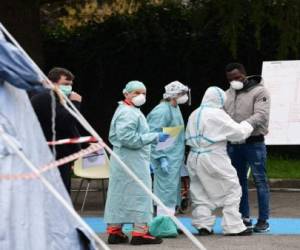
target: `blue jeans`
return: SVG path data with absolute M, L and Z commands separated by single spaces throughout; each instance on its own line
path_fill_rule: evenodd
M 242 190 L 242 196 L 240 204 L 240 212 L 245 219 L 250 217 L 249 203 L 248 196 L 248 185 L 247 174 L 249 166 L 250 166 L 257 192 L 258 205 L 259 209 L 259 213 L 258 220 L 267 220 L 269 217 L 269 188 L 266 171 L 266 157 L 267 153 L 265 144 L 262 142 L 257 143 L 239 144 L 228 144 L 227 150 L 229 155 L 231 159 L 232 165 L 236 168 L 238 176 Z

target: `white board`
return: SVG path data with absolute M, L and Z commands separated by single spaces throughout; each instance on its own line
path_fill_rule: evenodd
M 262 75 L 266 87 L 269 91 L 271 96 L 271 107 L 270 118 L 269 133 L 266 137 L 266 144 L 271 145 L 300 145 L 300 61 L 270 61 L 266 62 L 263 62 Z

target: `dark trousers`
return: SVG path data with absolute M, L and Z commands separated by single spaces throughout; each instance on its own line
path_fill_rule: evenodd
M 259 211 L 258 219 L 263 220 L 267 220 L 269 217 L 269 188 L 266 171 L 266 157 L 267 153 L 265 144 L 262 142 L 256 143 L 234 144 L 228 144 L 228 153 L 232 161 L 232 165 L 236 168 L 238 176 L 242 190 L 242 196 L 240 204 L 240 212 L 245 219 L 250 217 L 249 203 L 248 196 L 248 184 L 247 175 L 248 169 L 250 166 L 254 182 L 256 187 Z
M 63 165 L 59 167 L 60 174 L 67 191 L 68 191 L 69 195 L 71 191 L 71 176 L 72 172 L 71 168 L 73 164 L 73 162 L 69 163 Z

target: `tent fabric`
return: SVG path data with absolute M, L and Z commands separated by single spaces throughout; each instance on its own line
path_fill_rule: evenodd
M 2 80 L 5 80 L 11 84 L 19 88 L 27 90 L 35 90 L 39 91 L 44 89 L 42 82 L 42 77 L 37 74 L 35 69 L 31 62 L 26 58 L 24 56 L 22 52 L 12 44 L 6 40 L 1 31 L 0 32 L 0 73 Z
M 25 180 L 1 180 L 1 175 L 25 174 L 31 171 L 25 164 L 6 144 L 0 136 L 0 249 L 21 250 L 39 250 L 43 249 L 52 250 L 73 249 L 77 250 L 90 249 L 97 249 L 94 241 L 90 240 L 92 237 L 85 230 L 54 197 L 46 188 L 39 179 Z M 18 146 L 34 165 L 40 167 L 54 160 L 45 139 L 39 123 L 24 89 L 31 89 L 36 87 L 40 78 L 16 48 L 5 42 L 0 36 L 0 127 Z M 61 179 L 58 169 L 51 169 L 43 175 L 71 206 L 71 201 Z

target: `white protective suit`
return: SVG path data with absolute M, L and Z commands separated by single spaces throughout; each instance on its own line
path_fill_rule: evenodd
M 215 217 L 211 212 L 219 207 L 223 207 L 223 214 L 222 225 L 224 234 L 229 234 L 238 233 L 246 230 L 239 212 L 239 206 L 241 195 L 241 190 L 236 171 L 232 165 L 226 149 L 227 141 L 240 141 L 247 138 L 251 133 L 253 129 L 251 125 L 247 122 L 237 123 L 232 120 L 225 112 L 222 108 L 224 104 L 225 95 L 224 91 L 216 87 L 210 87 L 206 91 L 202 101 L 201 106 L 190 115 L 186 131 L 186 144 L 191 147 L 187 162 L 187 166 L 191 182 L 190 187 L 193 211 L 192 214 L 193 218 L 192 223 L 197 229 L 204 228 L 211 231 L 215 222 Z

